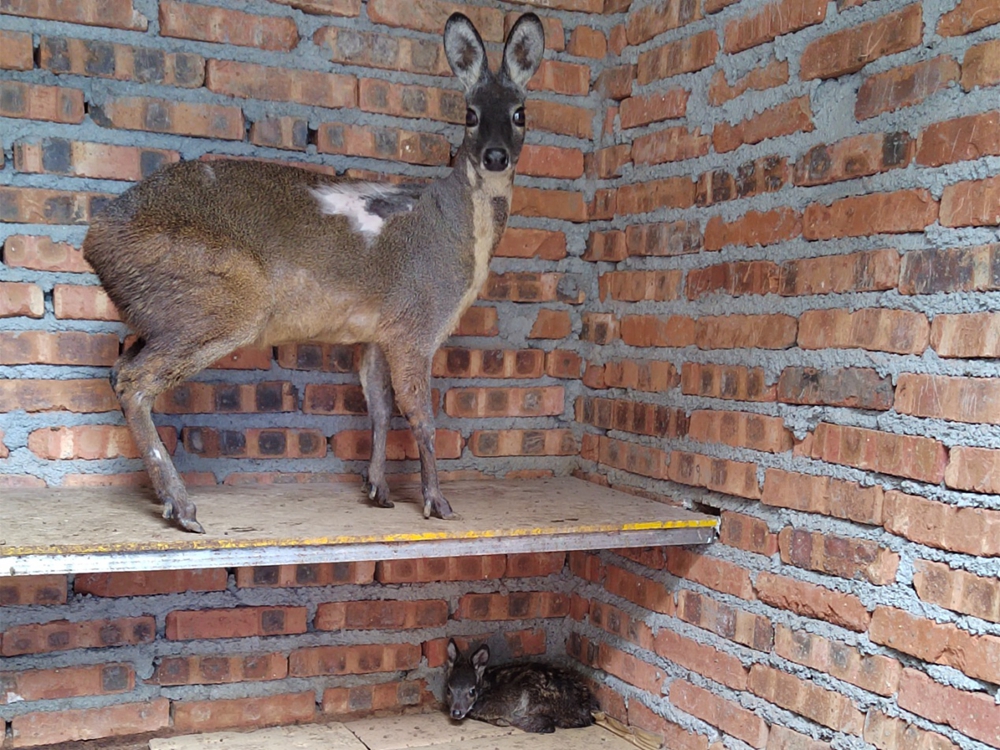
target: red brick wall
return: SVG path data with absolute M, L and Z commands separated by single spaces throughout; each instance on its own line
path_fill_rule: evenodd
M 614 219 L 593 226 L 585 259 L 594 262 L 601 294 L 584 311 L 585 392 L 576 403 L 577 419 L 585 425 L 581 469 L 597 481 L 698 504 L 721 515 L 721 537 L 712 547 L 571 555 L 571 569 L 581 579 L 572 610 L 578 624 L 568 649 L 579 661 L 604 671 L 623 716 L 673 738 L 670 747 L 697 750 L 745 747 L 788 750 L 1000 747 L 1000 594 L 996 348 L 996 240 L 1000 51 L 998 4 L 981 0 L 836 2 L 707 0 L 701 3 L 634 3 L 610 34 L 611 66 L 603 73 L 612 102 L 594 161 Z

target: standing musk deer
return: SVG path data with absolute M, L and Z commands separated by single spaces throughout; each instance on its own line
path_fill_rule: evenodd
M 449 64 L 464 88 L 467 105 L 465 134 L 449 175 L 426 185 L 396 185 L 333 179 L 303 169 L 253 161 L 182 162 L 160 170 L 120 195 L 92 222 L 82 249 L 121 315 L 138 337 L 113 366 L 111 381 L 166 517 L 190 531 L 204 532 L 184 486 L 155 429 L 150 410 L 156 397 L 239 347 L 315 340 L 332 343 L 366 343 L 360 375 L 372 423 L 372 454 L 367 476 L 368 497 L 381 507 L 392 507 L 385 471 L 387 435 L 394 396 L 415 437 L 419 451 L 424 516 L 456 517 L 441 491 L 436 468 L 430 382 L 431 358 L 478 294 L 488 275 L 488 263 L 507 223 L 515 166 L 524 141 L 526 85 L 540 64 L 545 47 L 541 21 L 533 14 L 522 15 L 508 34 L 498 74 L 490 71 L 482 39 L 468 18 L 456 13 L 447 20 L 443 42 Z

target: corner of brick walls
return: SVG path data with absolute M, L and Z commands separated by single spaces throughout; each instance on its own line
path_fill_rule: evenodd
M 600 295 L 585 309 L 581 353 L 587 363 L 575 416 L 585 426 L 580 473 L 613 486 L 688 502 L 720 515 L 721 538 L 710 547 L 571 553 L 570 568 L 581 583 L 574 589 L 572 657 L 603 675 L 612 708 L 635 724 L 664 734 L 673 749 L 1000 748 L 1000 533 L 997 348 L 995 257 L 998 224 L 1000 9 L 990 0 L 711 1 L 667 4 L 635 1 L 609 35 L 612 56 L 603 74 L 614 103 L 594 159 L 604 203 L 616 209 L 593 226 L 585 258 L 595 263 Z

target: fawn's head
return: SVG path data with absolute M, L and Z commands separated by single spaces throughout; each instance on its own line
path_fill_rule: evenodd
M 447 645 L 447 659 L 448 671 L 446 683 L 446 698 L 451 718 L 458 720 L 463 719 L 473 707 L 478 697 L 483 675 L 490 656 L 489 647 L 484 644 L 469 656 L 461 653 L 452 639 Z
M 539 18 L 531 13 L 523 14 L 512 27 L 503 50 L 502 63 L 498 74 L 490 70 L 483 41 L 469 19 L 456 12 L 448 19 L 444 34 L 444 46 L 449 65 L 464 87 L 467 106 L 465 136 L 462 147 L 476 172 L 504 173 L 513 170 L 523 143 L 525 132 L 524 103 L 527 83 L 540 65 L 544 50 L 544 32 Z

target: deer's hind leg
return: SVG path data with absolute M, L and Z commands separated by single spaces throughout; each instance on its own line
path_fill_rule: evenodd
M 208 342 L 185 346 L 178 341 L 183 338 L 175 330 L 159 336 L 138 341 L 121 356 L 113 368 L 111 380 L 133 439 L 142 458 L 156 494 L 163 505 L 163 517 L 175 520 L 183 529 L 204 534 L 204 528 L 196 519 L 196 506 L 190 499 L 171 459 L 157 432 L 151 416 L 151 409 L 157 396 L 205 368 L 213 362 L 254 339 L 250 333 L 219 338 Z
M 372 423 L 372 453 L 365 481 L 369 498 L 379 507 L 393 507 L 386 478 L 386 444 L 393 403 L 390 369 L 384 353 L 378 344 L 372 343 L 366 347 L 363 357 L 360 372 L 361 381 Z
M 421 469 L 421 483 L 424 502 L 423 513 L 426 518 L 434 516 L 444 519 L 457 518 L 440 489 L 435 457 L 435 430 L 430 386 L 431 356 L 404 341 L 398 341 L 392 346 L 385 346 L 383 350 L 389 364 L 392 383 L 398 406 L 407 419 L 418 446 Z

